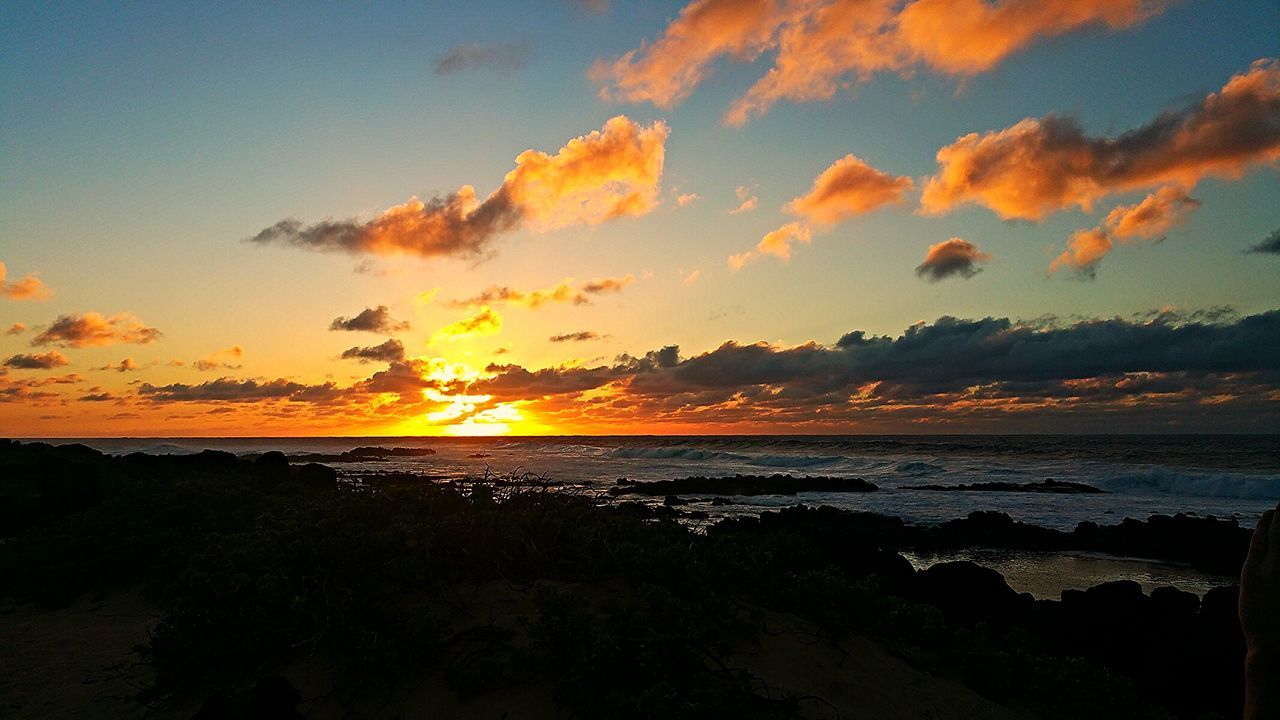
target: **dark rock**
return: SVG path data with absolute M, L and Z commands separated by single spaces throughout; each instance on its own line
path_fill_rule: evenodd
M 957 561 L 937 564 L 915 574 L 913 588 L 916 599 L 934 605 L 955 621 L 963 623 L 984 623 L 1001 626 L 1016 622 L 1031 610 L 1034 601 L 1029 594 L 1021 594 L 1012 589 L 999 572 L 968 561 Z
M 239 458 L 233 453 L 206 449 L 198 453 L 187 455 L 179 455 L 171 456 L 171 462 L 181 467 L 205 469 L 215 469 L 220 470 L 232 468 L 239 462 Z
M 316 463 L 307 463 L 296 468 L 296 479 L 304 486 L 316 488 L 332 488 L 337 486 L 337 472 L 328 466 Z
M 430 448 L 414 448 L 396 447 L 392 448 L 374 447 L 358 447 L 342 454 L 351 456 L 364 458 L 371 457 L 403 457 L 426 456 L 437 454 L 435 450 Z
M 288 459 L 281 451 L 271 451 L 262 454 L 254 462 L 254 469 L 257 475 L 264 480 L 274 483 L 290 480 L 292 475 Z

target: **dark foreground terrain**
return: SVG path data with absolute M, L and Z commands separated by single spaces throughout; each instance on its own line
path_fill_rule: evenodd
M 947 563 L 916 573 L 896 550 L 984 545 L 1039 548 L 1088 547 L 1225 567 L 1238 562 L 1248 534 L 1230 522 L 1179 517 L 1056 533 L 986 513 L 927 529 L 882 516 L 802 508 L 721 522 L 700 532 L 597 498 L 519 478 L 447 484 L 378 480 L 344 484 L 323 464 L 293 465 L 276 452 L 248 461 L 218 451 L 183 457 L 105 456 L 86 447 L 5 442 L 0 447 L 0 715 L 18 717 L 336 717 L 613 718 L 1226 718 L 1238 716 L 1243 652 L 1232 586 L 1199 597 L 1167 587 L 1145 595 L 1134 583 L 1110 583 L 1045 602 L 1012 591 L 999 574 L 969 563 Z

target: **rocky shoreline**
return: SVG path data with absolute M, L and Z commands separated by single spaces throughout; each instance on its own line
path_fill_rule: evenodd
M 688 516 L 675 492 L 727 494 L 851 486 L 850 479 L 747 476 L 617 484 L 608 503 L 533 478 L 435 483 L 393 473 L 362 483 L 340 482 L 333 468 L 268 452 L 249 459 L 214 450 L 186 456 L 104 455 L 85 446 L 0 442 L 0 594 L 13 602 L 62 604 L 96 588 L 143 583 L 154 590 L 163 620 L 151 652 L 161 686 L 171 694 L 219 683 L 260 682 L 251 671 L 307 636 L 317 614 L 333 613 L 332 584 L 313 586 L 319 572 L 348 590 L 352 606 L 341 616 L 354 633 L 396 633 L 378 606 L 453 583 L 519 578 L 524 582 L 618 587 L 658 586 L 698 608 L 671 640 L 709 631 L 724 621 L 718 602 L 749 602 L 805 618 L 836 635 L 856 631 L 927 651 L 933 673 L 956 673 L 978 694 L 1048 709 L 1081 701 L 1078 688 L 1119 695 L 1102 699 L 1118 712 L 1097 717 L 1231 717 L 1238 707 L 1242 642 L 1235 615 L 1236 587 L 1216 587 L 1202 597 L 1165 586 L 1146 593 L 1134 582 L 1110 582 L 1043 601 L 1012 590 L 999 573 L 971 562 L 945 562 L 917 571 L 899 552 L 995 547 L 1017 550 L 1076 550 L 1187 563 L 1197 568 L 1235 573 L 1250 533 L 1233 521 L 1174 514 L 1105 526 L 1084 522 L 1068 533 L 1021 523 L 1001 513 L 981 512 L 932 526 L 910 525 L 897 517 L 802 505 L 707 523 L 699 533 L 671 520 Z M 193 646 L 216 638 L 245 645 L 241 655 L 217 673 L 191 665 Z M 669 622 L 632 589 L 623 594 L 647 622 Z M 735 699 L 754 704 L 747 689 L 718 685 L 714 675 L 702 679 Z M 550 608 L 542 608 L 543 632 L 569 632 Z M 669 496 L 659 508 L 621 499 L 630 496 Z M 551 652 L 562 645 L 533 645 L 514 654 Z M 254 593 L 226 595 L 245 581 L 259 584 Z M 575 642 L 617 631 L 606 624 Z M 701 678 L 701 660 L 681 672 Z M 1135 702 L 1146 703 L 1153 713 L 1131 711 Z M 356 652 L 341 642 L 329 652 Z M 254 566 L 261 580 L 240 576 Z M 281 645 L 262 642 L 282 632 Z M 617 652 L 603 645 L 589 652 Z

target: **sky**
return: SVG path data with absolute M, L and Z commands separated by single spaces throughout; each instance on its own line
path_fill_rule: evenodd
M 699 0 L 692 2 L 527 0 L 465 3 L 127 4 L 3 3 L 0 21 L 0 433 L 12 436 L 163 436 L 1039 432 L 1278 432 L 1280 421 L 1280 5 L 1252 0 Z

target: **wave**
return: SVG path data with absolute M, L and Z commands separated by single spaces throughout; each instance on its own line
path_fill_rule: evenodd
M 611 457 L 631 459 L 673 459 L 696 460 L 721 460 L 744 461 L 751 460 L 746 456 L 731 453 L 676 446 L 677 447 L 623 447 L 617 448 L 610 453 Z
M 791 468 L 796 467 L 805 467 L 831 463 L 845 460 L 844 456 L 807 456 L 785 455 L 765 455 L 748 460 L 747 464 L 754 466 Z
M 136 451 L 151 455 L 175 455 L 194 454 L 200 451 L 199 450 L 186 446 L 169 443 L 161 443 L 140 448 Z
M 1152 467 L 1134 472 L 1125 472 L 1113 476 L 1093 479 L 1092 483 L 1109 492 L 1158 493 L 1184 496 L 1280 501 L 1280 478 L 1252 476 L 1229 473 L 1186 473 L 1163 467 Z
M 925 475 L 944 470 L 941 466 L 925 462 L 906 462 L 900 464 L 895 468 L 895 472 L 906 475 L 917 476 Z

